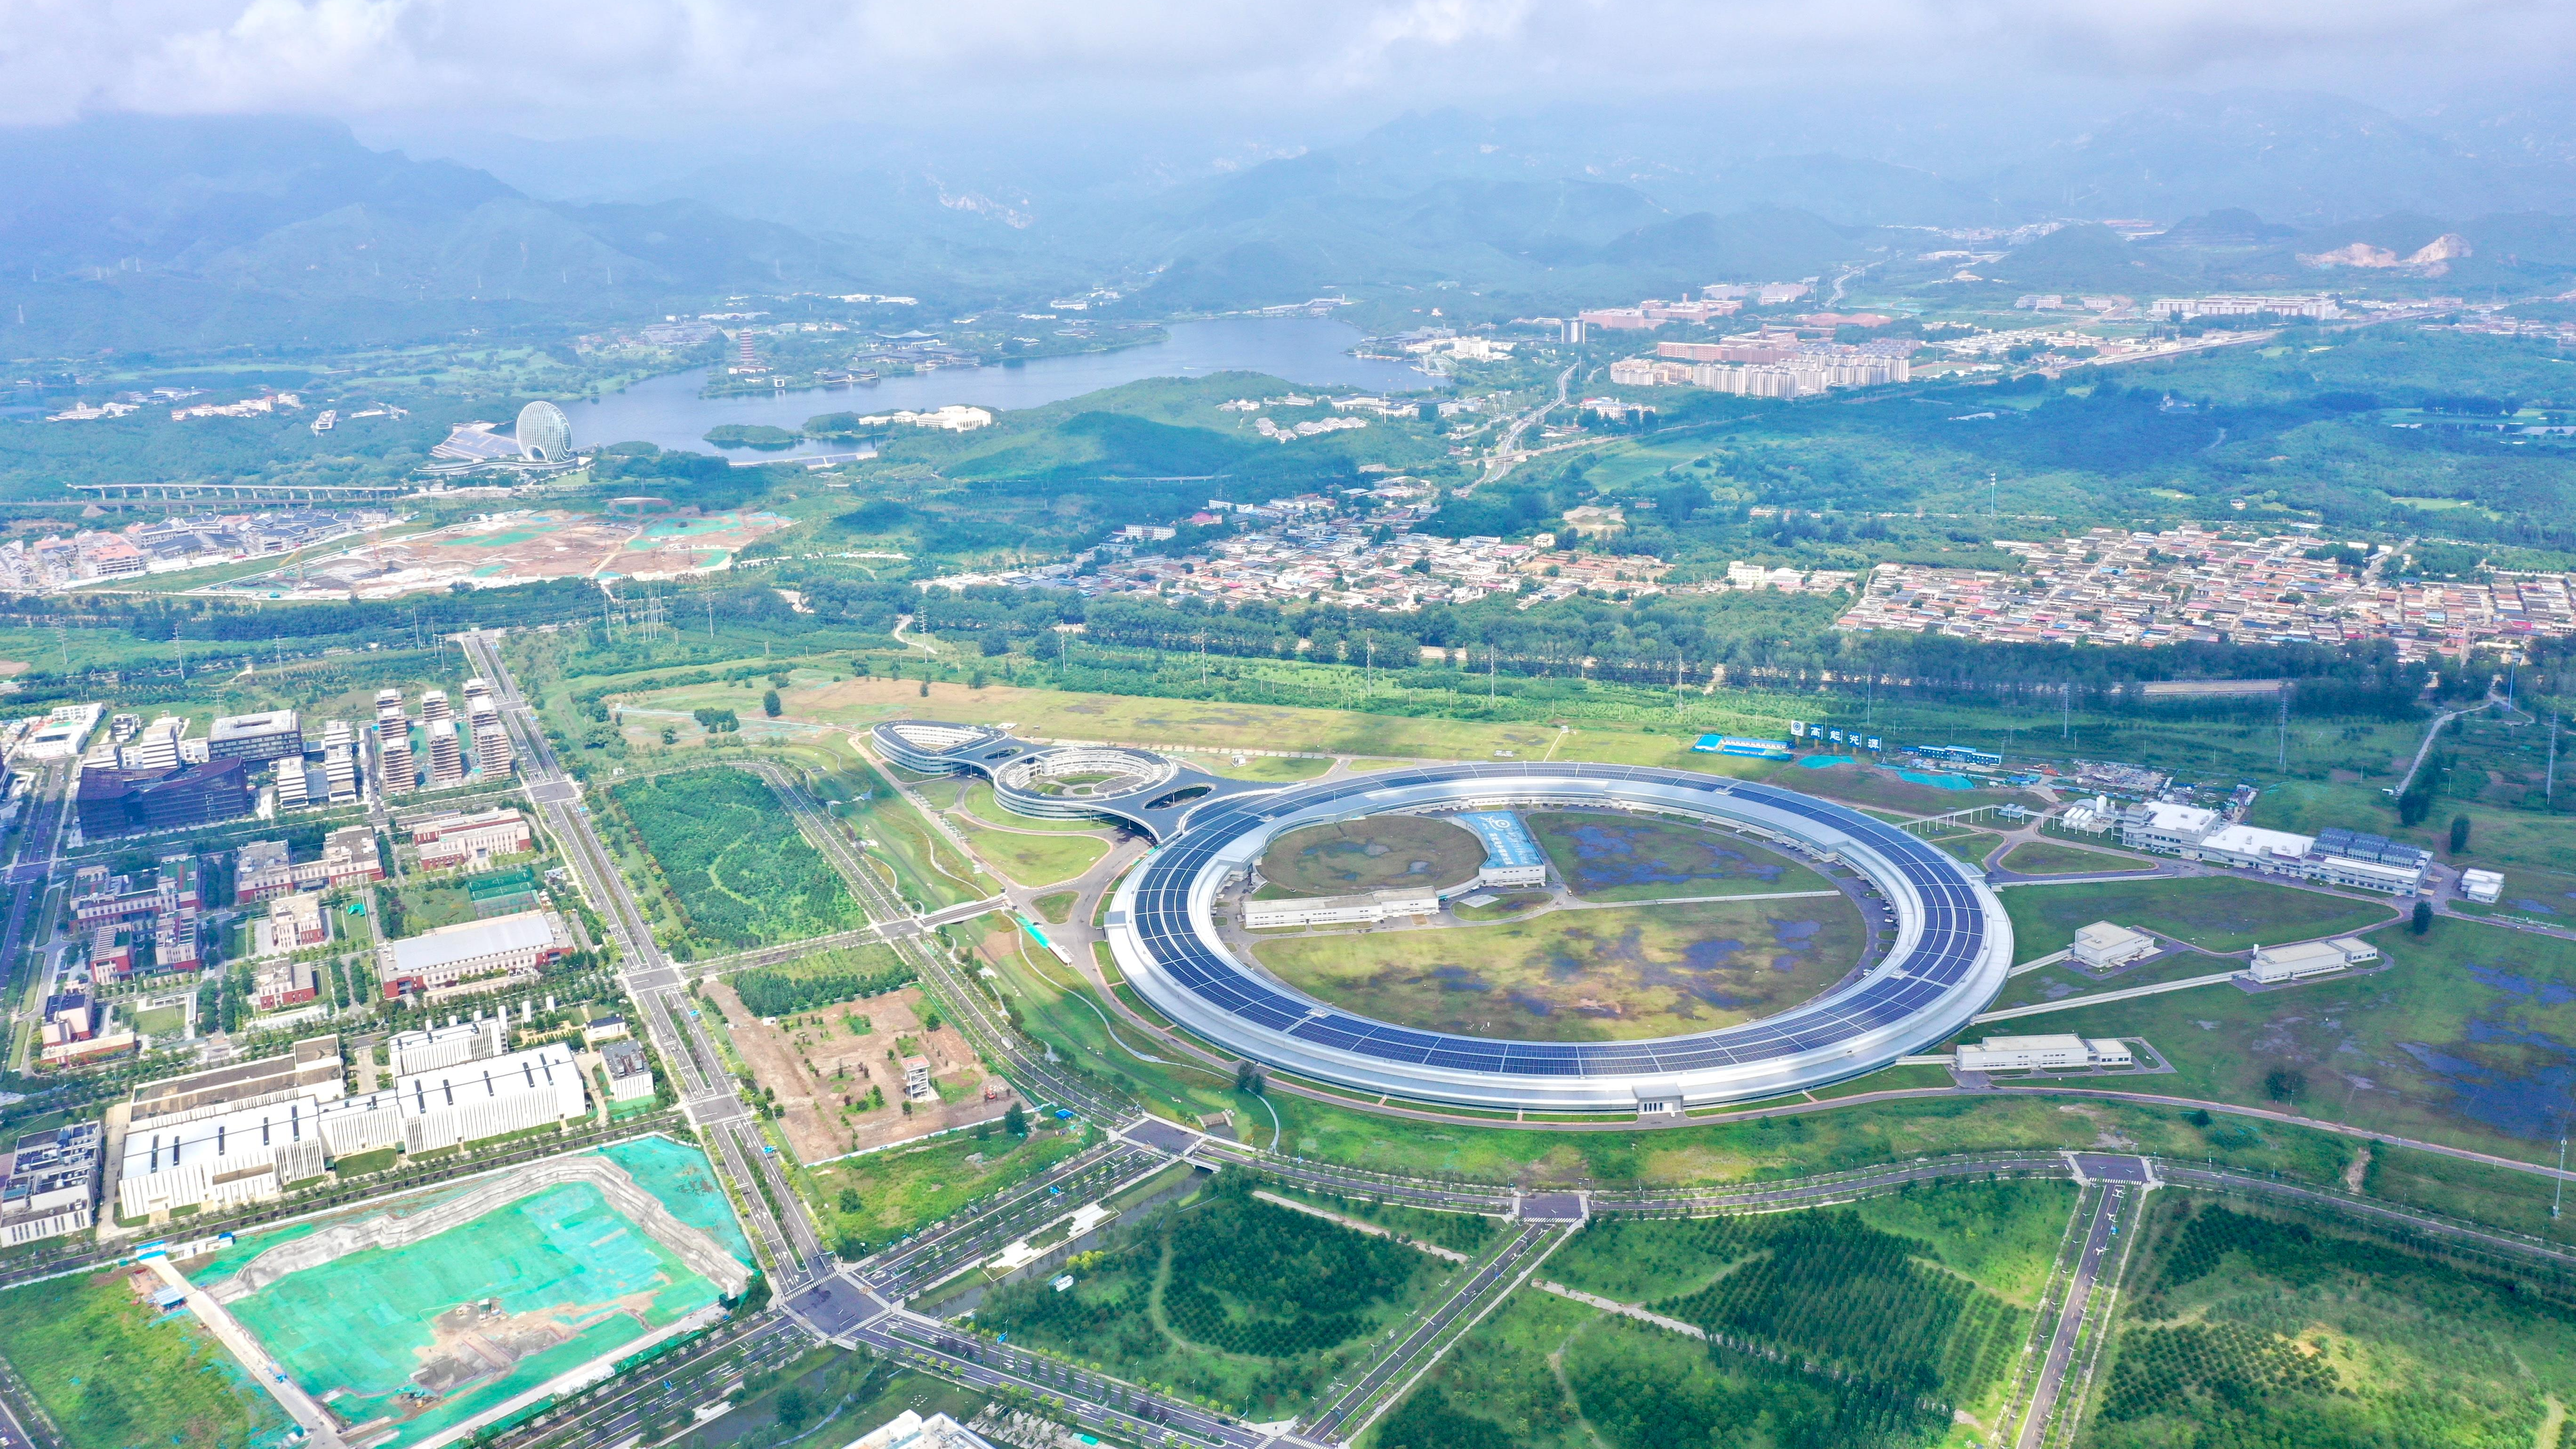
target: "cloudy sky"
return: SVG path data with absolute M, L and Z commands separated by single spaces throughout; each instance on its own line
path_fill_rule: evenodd
M 641 197 L 671 178 L 750 164 L 864 154 L 1002 189 L 1035 192 L 1084 172 L 1170 179 L 1346 140 L 1404 112 L 1452 105 L 1488 117 L 1618 108 L 1650 132 L 1684 116 L 1695 131 L 1768 151 L 1835 151 L 1936 168 L 2071 136 L 2155 93 L 2245 86 L 2329 91 L 2401 112 L 2514 128 L 2518 146 L 2576 155 L 2576 4 L 2566 0 L 1603 0 L 1317 0 L 1227 4 L 1190 0 L 0 0 L 0 124 L 46 124 L 108 111 L 178 115 L 293 114 L 344 120 L 368 143 L 484 166 L 541 195 Z

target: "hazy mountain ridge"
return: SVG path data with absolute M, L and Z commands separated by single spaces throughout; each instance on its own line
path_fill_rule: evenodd
M 468 318 L 611 319 L 704 305 L 728 293 L 876 291 L 919 295 L 932 307 L 1036 306 L 1067 289 L 1118 284 L 1135 312 L 1208 311 L 1295 302 L 1334 288 L 1454 286 L 1485 295 L 1484 309 L 1549 311 L 1724 281 L 1817 275 L 1841 264 L 1939 248 L 1893 227 L 1995 228 L 2073 214 L 2180 219 L 2163 237 L 2131 242 L 2102 227 L 2068 226 L 1988 267 L 1996 284 L 2141 292 L 2191 286 L 2364 286 L 2411 274 L 2495 287 L 2562 275 L 2576 256 L 2576 154 L 2542 116 L 2420 125 L 2339 97 L 2254 92 L 2153 102 L 1981 172 L 1953 174 L 1910 157 L 1936 149 L 1892 135 L 1877 155 L 1799 148 L 1709 114 L 1700 124 L 1617 115 L 1489 119 L 1451 110 L 1403 115 L 1350 141 L 1159 185 L 1133 166 L 1065 170 L 1050 188 L 902 155 L 784 156 L 695 169 L 619 202 L 543 200 L 471 167 L 367 148 L 336 124 L 286 118 L 94 118 L 63 127 L 0 133 L 0 300 L 28 308 L 0 313 L 0 345 L 14 353 L 302 336 L 341 341 L 437 332 Z M 2453 234 L 2438 269 L 2385 266 Z M 2357 266 L 2302 263 L 2356 245 Z

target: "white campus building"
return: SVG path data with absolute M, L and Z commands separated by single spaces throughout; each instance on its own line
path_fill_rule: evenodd
M 1956 1063 L 1962 1071 L 2028 1070 L 2134 1066 L 2134 1054 L 2127 1044 L 2115 1039 L 2087 1039 L 2072 1034 L 1990 1037 L 1978 1044 L 1960 1044 Z
M 1254 929 L 1361 923 L 1375 924 L 1393 917 L 1436 914 L 1440 908 L 1439 894 L 1430 888 L 1410 887 L 1350 895 L 1326 897 L 1303 897 L 1247 901 L 1245 908 L 1245 926 Z
M 2417 894 L 2425 877 L 2427 859 L 2421 851 L 2376 837 L 2357 836 L 2341 827 L 2310 836 L 2226 822 L 2216 811 L 2156 800 L 2128 808 L 2117 817 L 2124 846 L 2271 875 L 2398 896 Z
M 2248 973 L 2257 983 L 2272 984 L 2331 973 L 2379 959 L 2381 953 L 2374 946 L 2356 936 L 2256 949 Z
M 2099 921 L 2078 929 L 2069 953 L 2081 965 L 2097 971 L 2115 968 L 2157 952 L 2161 948 L 2156 940 L 2147 934 L 2106 921 Z
M 2474 868 L 2461 871 L 2459 877 L 2459 891 L 2473 902 L 2493 903 L 2499 900 L 2506 879 L 2500 872 Z

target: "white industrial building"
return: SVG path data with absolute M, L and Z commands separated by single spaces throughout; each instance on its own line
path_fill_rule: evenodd
M 128 1218 L 193 1206 L 221 1209 L 277 1197 L 285 1184 L 319 1176 L 325 1169 L 326 1152 L 319 1125 L 319 1104 L 313 1096 L 301 1094 L 258 1106 L 180 1114 L 134 1125 L 124 1137 L 118 1185 L 118 1213 Z
M 587 1094 L 572 1049 L 561 1042 L 488 1060 L 472 1061 L 400 1078 L 394 1088 L 403 1114 L 406 1152 L 419 1152 L 553 1124 L 582 1115 L 587 1109 Z
M 2257 983 L 2272 984 L 2332 973 L 2381 958 L 2378 949 L 2355 936 L 2256 949 L 2248 973 Z
M 1960 1044 L 1957 1054 L 1957 1066 L 1964 1071 L 2028 1070 L 2134 1066 L 2134 1054 L 2127 1044 L 2115 1039 L 2087 1039 L 2071 1034 L 1991 1037 L 1978 1044 Z
M 2182 855 L 2218 826 L 2220 815 L 2214 810 L 2165 802 L 2149 802 L 2123 813 L 2121 820 L 2122 843 L 2129 847 Z
M 2473 902 L 2492 903 L 2499 900 L 2505 881 L 2501 872 L 2474 868 L 2461 871 L 2459 877 L 2459 891 Z
M 408 1076 L 474 1061 L 499 1057 L 505 1044 L 503 1022 L 497 1017 L 475 1022 L 452 1023 L 447 1026 L 394 1034 L 388 1041 L 390 1063 L 397 1077 Z
M 404 1145 L 403 1117 L 398 1099 L 390 1089 L 321 1104 L 316 1118 L 328 1155 L 334 1159 Z
M 2118 816 L 2124 846 L 2343 888 L 2407 897 L 2420 891 L 2428 859 L 2421 850 L 2336 827 L 2314 837 L 2226 822 L 2215 810 L 2159 801 L 2131 807 Z
M 1437 892 L 1428 888 L 1410 887 L 1343 896 L 1289 898 L 1247 901 L 1245 908 L 1245 925 L 1252 929 L 1381 922 L 1392 917 L 1435 914 L 1441 907 Z
M 119 1213 L 130 1218 L 193 1206 L 219 1208 L 276 1198 L 286 1185 L 321 1175 L 328 1161 L 396 1146 L 413 1154 L 558 1123 L 587 1113 L 588 1097 L 570 1046 L 557 1043 L 510 1055 L 471 1060 L 399 1077 L 393 1089 L 342 1097 L 338 1081 L 247 1106 L 211 1105 L 136 1122 L 124 1139 L 117 1192 Z
M 2103 920 L 2078 929 L 2069 953 L 2080 964 L 2096 971 L 2112 969 L 2156 953 L 2161 947 L 2152 936 Z
M 2237 824 L 2218 828 L 2204 836 L 2190 852 L 2202 861 L 2284 876 L 2301 877 L 2314 842 L 2313 837 Z

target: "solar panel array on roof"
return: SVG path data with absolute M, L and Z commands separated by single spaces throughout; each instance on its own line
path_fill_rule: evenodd
M 1519 817 L 1508 811 L 1461 812 L 1451 818 L 1459 825 L 1475 833 L 1488 851 L 1484 867 L 1489 870 L 1545 866 L 1546 856 Z

